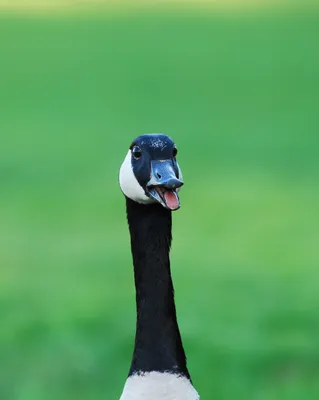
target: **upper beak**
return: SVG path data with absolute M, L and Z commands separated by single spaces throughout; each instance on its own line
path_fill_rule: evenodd
M 166 208 L 172 210 L 177 210 L 180 206 L 179 198 L 177 192 L 178 189 L 183 185 L 183 181 L 177 178 L 173 165 L 172 160 L 153 160 L 151 163 L 151 177 L 150 181 L 146 184 L 146 192 L 148 196 L 153 198 Z

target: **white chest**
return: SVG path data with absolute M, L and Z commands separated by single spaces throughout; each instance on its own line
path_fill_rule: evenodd
M 199 400 L 199 396 L 198 394 L 190 382 L 186 377 L 180 377 L 176 375 L 168 373 L 152 372 L 141 375 L 134 375 L 128 378 L 127 380 L 120 400 Z

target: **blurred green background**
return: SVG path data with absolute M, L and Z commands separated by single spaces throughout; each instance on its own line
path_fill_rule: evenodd
M 182 209 L 174 215 L 172 265 L 179 321 L 194 383 L 202 399 L 303 400 L 319 399 L 319 228 L 319 160 L 318 156 L 319 90 L 319 11 L 302 3 L 303 7 L 224 9 L 183 8 L 182 2 L 174 8 L 153 7 L 110 10 L 101 6 L 79 12 L 76 8 L 51 12 L 16 12 L 0 9 L 0 309 L 0 400 L 58 400 L 119 399 L 131 360 L 135 329 L 135 295 L 124 200 L 118 185 L 118 170 L 132 139 L 144 132 L 165 132 L 174 138 L 179 148 L 179 160 L 186 183 L 181 193 Z

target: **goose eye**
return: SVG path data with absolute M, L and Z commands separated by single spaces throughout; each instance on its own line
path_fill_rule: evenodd
M 178 152 L 178 150 L 176 146 L 173 148 L 173 157 L 176 157 Z
M 133 157 L 137 160 L 140 159 L 141 155 L 142 157 L 142 152 L 140 148 L 138 146 L 134 146 L 132 150 Z

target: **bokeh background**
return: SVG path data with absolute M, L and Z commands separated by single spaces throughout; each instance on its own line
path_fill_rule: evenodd
M 174 215 L 172 266 L 179 321 L 194 383 L 202 399 L 307 400 L 319 399 L 319 210 L 319 135 L 319 9 L 317 2 L 252 0 L 178 1 L 31 1 L 0 0 L 0 367 L 0 400 L 80 400 L 119 399 L 131 360 L 135 329 L 135 295 L 124 200 L 118 185 L 118 169 L 133 138 L 144 132 L 165 132 L 174 138 L 179 148 L 179 160 L 186 184 L 181 192 L 182 209 Z

